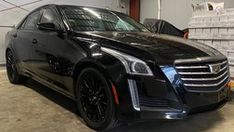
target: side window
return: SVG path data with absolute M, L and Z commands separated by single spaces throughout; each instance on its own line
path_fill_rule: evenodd
M 36 27 L 39 17 L 40 12 L 38 11 L 35 12 L 29 15 L 27 19 L 25 24 L 22 25 L 24 25 L 24 29 L 27 30 L 32 30 L 36 29 Z

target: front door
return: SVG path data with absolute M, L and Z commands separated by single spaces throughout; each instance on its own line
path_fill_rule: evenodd
M 35 11 L 30 14 L 19 27 L 17 31 L 13 34 L 15 46 L 14 49 L 18 50 L 16 51 L 14 51 L 17 57 L 18 57 L 18 61 L 20 65 L 22 68 L 23 69 L 28 71 L 32 71 L 31 66 L 32 52 L 31 52 L 33 48 L 33 43 L 31 38 L 33 38 L 35 29 L 36 29 L 36 25 L 38 21 L 40 14 L 40 12 L 39 11 Z
M 48 82 L 60 91 L 70 94 L 71 93 L 73 93 L 73 86 L 72 88 L 73 83 L 72 72 L 76 57 L 78 53 L 76 52 L 78 48 L 74 42 L 68 40 L 67 37 L 66 33 L 60 33 L 56 31 L 44 30 L 37 30 L 35 33 L 35 38 L 32 38 L 37 40 L 37 44 L 34 47 L 32 55 L 33 57 L 33 66 L 37 75 Z M 61 20 L 57 17 L 57 13 L 55 9 L 51 8 L 45 8 L 44 10 L 43 8 L 43 13 L 41 18 L 40 23 L 54 23 L 57 30 L 65 30 L 64 26 Z

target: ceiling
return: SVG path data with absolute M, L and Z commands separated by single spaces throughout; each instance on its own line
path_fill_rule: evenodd
M 25 9 L 28 7 L 25 7 L 31 5 L 42 2 L 44 0 L 0 0 L 0 12 L 2 12 L 14 9 L 14 8 L 18 8 L 23 10 L 28 11 L 28 9 Z

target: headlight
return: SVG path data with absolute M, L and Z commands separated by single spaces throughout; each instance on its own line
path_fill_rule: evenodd
M 142 75 L 153 76 L 153 74 L 151 70 L 147 64 L 143 61 L 137 58 L 115 50 L 107 48 L 102 48 L 104 47 L 100 48 L 105 52 L 114 56 L 122 62 L 125 67 L 127 73 L 132 74 L 138 75 Z

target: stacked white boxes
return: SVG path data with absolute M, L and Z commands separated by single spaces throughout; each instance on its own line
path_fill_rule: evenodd
M 228 57 L 229 61 L 231 76 L 234 77 L 234 8 L 232 9 L 225 9 L 217 11 L 201 11 L 193 12 L 193 15 L 189 23 L 189 39 L 197 41 L 203 43 L 212 47 L 218 50 L 222 53 Z

